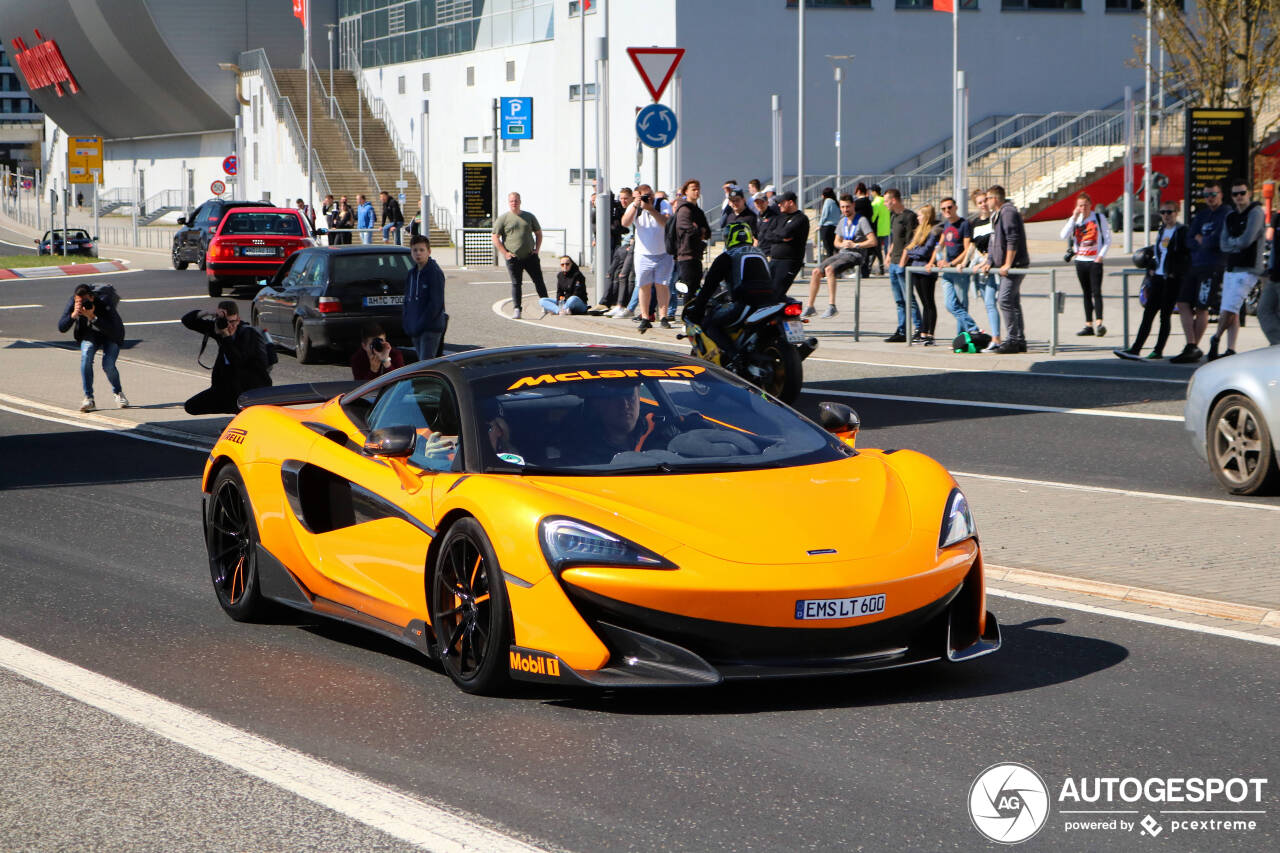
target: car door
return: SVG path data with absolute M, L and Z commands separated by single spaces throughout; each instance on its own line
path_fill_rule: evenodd
M 255 303 L 258 313 L 258 324 L 278 339 L 292 339 L 293 334 L 292 321 L 292 309 L 286 301 L 286 294 L 292 285 L 296 282 L 311 256 L 310 253 L 300 252 L 286 259 L 277 273 L 259 293 L 255 298 Z
M 312 252 L 305 269 L 300 270 L 282 296 L 282 308 L 287 311 L 287 322 L 294 327 L 301 317 L 314 315 L 318 296 L 323 293 L 328 274 L 329 262 L 328 256 L 318 252 Z
M 199 239 L 201 218 L 207 205 L 201 205 L 188 215 L 185 222 L 178 235 L 180 260 L 189 261 L 199 261 Z
M 371 430 L 394 425 L 411 425 L 418 433 L 417 448 L 405 462 L 421 479 L 421 488 L 411 495 L 388 463 L 363 455 L 354 442 L 320 441 L 311 451 L 312 481 L 325 483 L 323 492 L 329 514 L 327 530 L 316 532 L 312 541 L 317 569 L 344 597 L 341 602 L 400 626 L 426 614 L 425 570 L 427 553 L 437 522 L 432 501 L 436 478 L 449 476 L 461 466 L 460 424 L 456 396 L 445 378 L 432 374 L 414 376 L 383 389 L 367 420 Z

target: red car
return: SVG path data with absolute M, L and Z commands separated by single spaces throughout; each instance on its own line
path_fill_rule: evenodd
M 209 296 L 220 297 L 224 288 L 239 284 L 271 278 L 287 258 L 296 251 L 316 245 L 310 226 L 298 210 L 291 208 L 241 207 L 226 212 L 209 244 L 206 256 L 206 268 Z

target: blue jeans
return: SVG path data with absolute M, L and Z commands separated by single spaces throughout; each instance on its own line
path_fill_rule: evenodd
M 964 272 L 947 270 L 942 272 L 945 307 L 957 321 L 957 335 L 967 332 L 976 333 L 981 329 L 968 312 L 970 273 Z
M 395 245 L 401 245 L 401 230 L 404 223 L 388 223 L 382 226 L 382 235 L 384 242 L 387 240 L 389 230 L 394 236 L 394 241 Z
M 906 278 L 904 268 L 897 264 L 889 264 L 888 268 L 891 287 L 897 311 L 897 331 L 906 335 L 906 300 L 909 293 L 909 289 L 906 284 Z M 918 329 L 920 325 L 920 314 L 914 295 L 910 295 L 911 305 L 911 316 L 913 329 Z
M 542 297 L 539 301 L 542 307 L 551 314 L 585 314 L 588 307 L 584 301 L 575 295 L 567 298 L 562 309 L 556 299 L 551 297 Z
M 81 369 L 82 385 L 84 396 L 90 398 L 94 397 L 93 386 L 93 364 L 96 353 L 101 350 L 102 354 L 101 367 L 112 387 L 113 392 L 117 394 L 123 393 L 116 362 L 120 349 L 119 345 L 112 341 L 108 341 L 100 347 L 92 341 L 86 339 L 81 342 Z
M 444 331 L 427 331 L 412 337 L 415 351 L 419 360 L 427 360 L 436 358 L 441 347 Z
M 999 337 L 1001 326 L 1000 315 L 997 304 L 998 283 L 995 275 L 990 273 L 984 275 L 977 272 L 973 273 L 975 293 L 982 295 L 989 321 L 989 332 L 994 337 Z

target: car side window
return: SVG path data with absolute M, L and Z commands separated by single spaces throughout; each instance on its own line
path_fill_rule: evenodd
M 328 277 L 328 259 L 326 255 L 317 253 L 313 255 L 308 267 L 304 273 L 300 286 L 310 288 L 315 287 L 319 288 L 324 286 Z
M 429 471 L 448 471 L 459 470 L 462 459 L 461 455 L 460 420 L 456 399 L 448 383 L 438 376 L 417 376 L 398 383 L 383 391 L 368 418 L 368 425 L 371 430 L 395 426 L 410 426 L 418 433 L 414 452 L 408 461 L 412 464 Z
M 298 286 L 305 272 L 305 268 L 313 256 L 303 253 L 295 255 L 288 261 L 292 264 L 281 278 L 277 287 L 282 291 Z
M 186 226 L 189 228 L 193 228 L 198 227 L 202 217 L 205 213 L 207 205 L 200 205 L 187 219 Z

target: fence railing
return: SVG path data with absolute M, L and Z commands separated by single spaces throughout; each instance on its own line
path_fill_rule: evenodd
M 402 172 L 411 172 L 417 179 L 420 187 L 425 186 L 416 149 L 405 145 L 402 141 L 396 128 L 395 123 L 383 99 L 373 94 L 372 90 L 363 77 L 359 56 L 353 51 L 349 50 L 343 66 L 350 69 L 354 76 L 358 92 L 372 119 L 380 123 L 385 129 L 397 158 Z
M 369 186 L 375 188 L 379 186 L 374 169 L 365 149 L 352 135 L 336 97 L 336 92 L 331 93 L 327 90 L 313 59 L 310 63 L 310 72 L 319 86 L 322 100 L 331 106 L 333 117 L 342 132 L 342 137 L 347 147 L 348 153 L 356 167 L 357 171 L 365 173 L 369 181 Z
M 492 228 L 459 228 L 454 230 L 455 265 L 460 267 L 482 265 L 497 265 L 498 257 L 492 239 Z M 561 242 L 560 255 L 567 254 L 567 228 L 543 228 L 543 234 L 559 233 Z M 542 250 L 545 252 L 545 238 Z
M 264 49 L 260 48 L 240 53 L 239 65 L 243 74 L 258 74 L 262 82 L 265 94 L 272 104 L 278 121 L 285 126 L 299 163 L 306 169 L 308 163 L 306 138 L 289 98 L 281 96 Z M 330 193 L 329 181 L 312 145 L 310 162 L 312 175 L 311 179 L 316 193 L 322 196 Z

